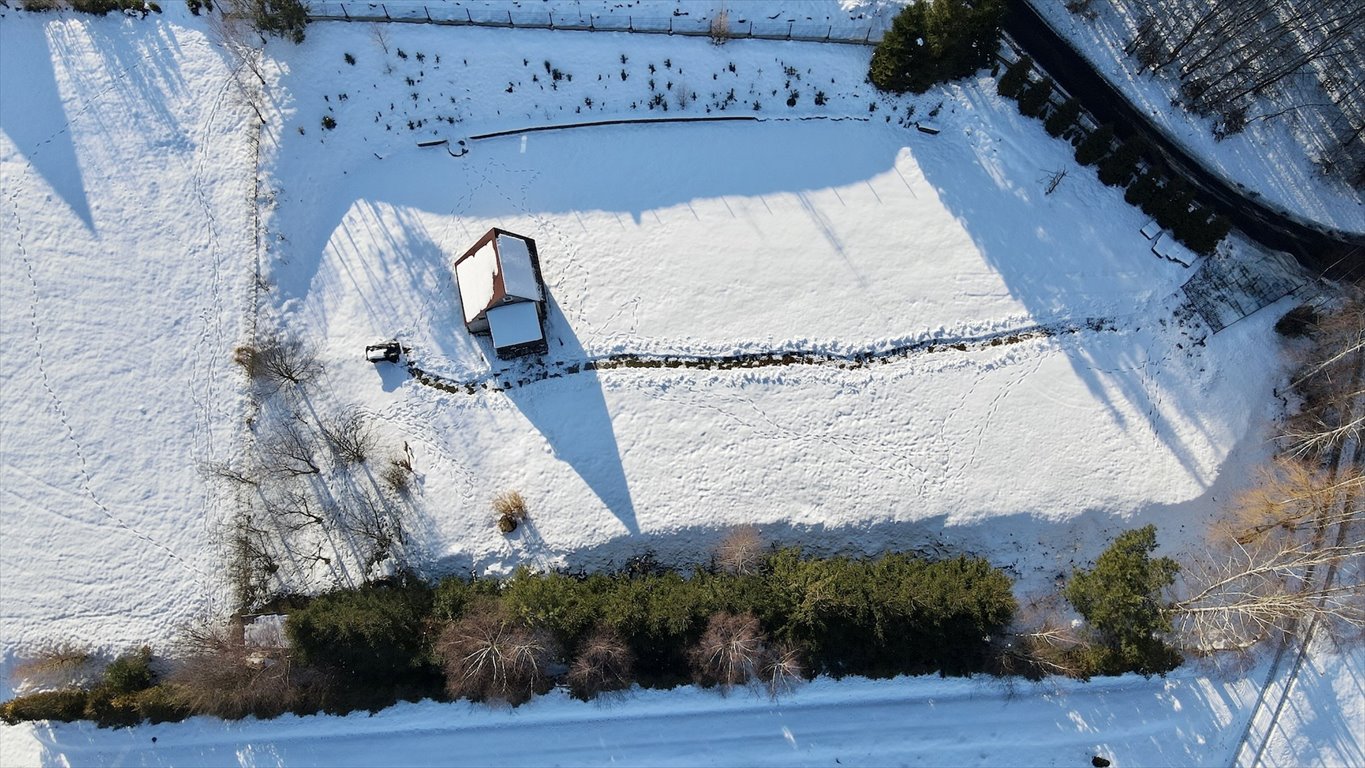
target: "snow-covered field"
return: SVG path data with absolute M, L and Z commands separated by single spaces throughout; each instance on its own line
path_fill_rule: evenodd
M 0 255 L 0 338 L 4 344 L 0 497 L 0 649 L 9 659 L 48 641 L 118 648 L 145 641 L 165 645 L 181 622 L 223 605 L 219 528 L 227 511 L 198 467 L 233 454 L 246 430 L 246 385 L 231 356 L 252 325 L 283 328 L 317 347 L 327 367 L 310 404 L 325 410 L 354 405 L 412 451 L 417 478 L 414 556 L 426 572 L 505 571 L 519 564 L 605 566 L 652 548 L 663 561 L 701 561 L 727 525 L 757 523 L 771 540 L 849 552 L 912 548 L 983 553 L 1021 578 L 1021 593 L 1043 593 L 1120 529 L 1155 521 L 1169 553 L 1197 544 L 1203 524 L 1263 456 L 1282 366 L 1270 327 L 1284 303 L 1213 335 L 1180 309 L 1179 288 L 1191 271 L 1151 254 L 1140 216 L 982 80 L 906 100 L 877 97 L 863 81 L 869 51 L 860 47 L 579 33 L 315 24 L 302 47 L 269 44 L 258 209 L 249 74 L 181 7 L 140 21 L 6 12 L 0 20 L 0 71 L 34 74 L 0 77 L 4 211 Z M 789 701 L 796 724 L 778 745 L 802 750 L 834 710 L 850 714 L 810 760 L 1001 761 L 1043 722 L 1058 730 L 1057 754 L 1038 748 L 1038 761 L 1072 765 L 1108 744 L 1082 712 L 1126 725 L 1136 711 L 1177 732 L 1141 735 L 1132 762 L 1220 761 L 1199 750 L 1237 718 L 1254 685 L 1234 676 L 1225 699 L 1194 670 L 1168 683 L 1130 680 L 1075 687 L 1027 698 L 1019 715 L 991 682 L 817 683 Z M 76 727 L 0 729 L 6 751 L 37 738 L 42 761 L 155 764 L 370 761 L 333 731 L 442 735 L 425 719 L 458 710 L 492 731 L 544 717 L 546 739 L 562 739 L 572 723 L 626 713 L 549 699 L 509 714 L 421 704 L 371 719 L 288 719 L 265 725 L 187 724 L 109 733 Z M 551 300 L 550 353 L 542 362 L 503 363 L 463 329 L 451 261 L 493 225 L 536 238 Z M 698 734 L 740 712 L 766 740 L 781 732 L 783 707 L 702 693 L 646 693 L 627 706 L 654 713 L 622 725 L 621 760 L 656 762 L 650 739 L 675 742 L 660 718 L 695 707 Z M 984 750 L 925 739 L 862 742 L 851 699 L 899 723 L 945 706 L 943 724 L 976 717 L 984 696 L 1003 712 L 1000 744 Z M 703 356 L 797 350 L 812 359 L 756 368 L 582 367 L 615 354 Z M 751 115 L 759 121 L 594 127 L 473 141 L 479 133 L 584 120 Z M 422 371 L 457 386 L 432 388 L 397 367 L 364 362 L 363 345 L 396 336 Z M 509 539 L 493 528 L 489 498 L 512 487 L 526 494 L 531 521 Z M 599 762 L 612 754 L 582 740 L 568 762 Z M 944 127 L 937 137 L 907 127 L 909 108 Z M 464 156 L 415 144 L 434 137 L 467 142 Z M 264 253 L 258 295 L 255 211 L 262 212 Z M 543 762 L 527 751 L 508 751 L 506 762 Z M 1056 192 L 1043 194 L 1048 176 L 1069 170 Z M 1255 247 L 1234 239 L 1226 246 L 1253 260 Z M 1205 714 L 1181 719 L 1193 699 Z M 872 352 L 866 366 L 839 360 Z

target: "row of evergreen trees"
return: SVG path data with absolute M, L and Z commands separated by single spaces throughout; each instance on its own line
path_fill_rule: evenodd
M 1050 78 L 1030 80 L 1033 63 L 1030 57 L 1024 55 L 1005 70 L 997 85 L 999 94 L 1017 100 L 1018 110 L 1026 116 L 1044 118 L 1045 130 L 1054 137 L 1070 136 L 1075 144 L 1075 158 L 1081 165 L 1095 166 L 1100 181 L 1109 186 L 1124 187 L 1126 202 L 1139 207 L 1190 249 L 1202 255 L 1210 255 L 1230 229 L 1230 221 L 1196 200 L 1195 192 L 1181 176 L 1170 172 L 1141 137 L 1135 134 L 1114 146 L 1115 126 L 1105 124 L 1086 134 L 1076 126 L 1081 108 L 1073 97 L 1058 105 L 1052 105 L 1053 84 Z
M 962 78 L 989 64 L 999 45 L 1000 29 L 1005 10 L 1004 0 L 922 0 L 908 5 L 898 14 L 873 53 L 869 73 L 870 80 L 881 91 L 923 93 L 935 84 Z

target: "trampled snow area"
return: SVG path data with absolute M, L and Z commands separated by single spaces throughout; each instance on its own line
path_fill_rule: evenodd
M 1116 766 L 1222 766 L 1230 764 L 1240 734 L 1242 714 L 1254 700 L 1262 665 L 1229 672 L 1192 665 L 1163 678 L 1122 677 L 1083 682 L 1004 683 L 993 679 L 898 678 L 890 680 L 820 679 L 774 701 L 746 690 L 724 697 L 705 690 L 634 691 L 604 703 L 581 703 L 557 692 L 510 711 L 469 704 L 404 703 L 375 715 L 284 717 L 274 721 L 226 723 L 205 719 L 120 730 L 99 729 L 86 725 L 0 727 L 7 763 L 96 766 L 238 765 L 242 766 L 517 765 L 851 765 L 1086 766 L 1097 755 Z M 1364 758 L 1358 734 L 1365 694 L 1365 658 L 1357 654 L 1320 654 L 1313 673 L 1325 676 L 1302 683 L 1290 706 L 1296 728 L 1276 730 L 1262 754 L 1263 766 L 1359 765 Z
M 1171 106 L 1178 96 L 1178 82 L 1171 78 L 1163 79 L 1141 71 L 1141 65 L 1122 51 L 1135 34 L 1138 21 L 1117 3 L 1092 4 L 1093 20 L 1069 12 L 1060 0 L 1035 0 L 1029 3 L 1111 83 L 1170 137 L 1203 163 L 1206 168 L 1261 196 L 1268 203 L 1310 222 L 1355 234 L 1365 233 L 1365 199 L 1341 179 L 1323 176 L 1312 161 L 1322 150 L 1314 132 L 1296 123 L 1297 115 L 1292 111 L 1278 120 L 1251 121 L 1244 131 L 1217 141 L 1213 134 L 1211 118 L 1201 118 Z
M 408 445 L 417 475 L 409 551 L 425 573 L 505 572 L 520 564 L 603 567 L 652 548 L 664 562 L 701 562 L 727 525 L 757 523 L 769 539 L 833 553 L 904 549 L 985 554 L 1020 578 L 1020 595 L 1041 594 L 1123 528 L 1157 522 L 1167 553 L 1197 545 L 1203 525 L 1263 457 L 1283 367 L 1270 327 L 1288 300 L 1213 336 L 1183 308 L 1179 288 L 1193 271 L 1151 253 L 1142 216 L 980 80 L 904 100 L 876 97 L 865 82 L 865 47 L 561 32 L 315 23 L 302 46 L 269 43 L 261 168 L 265 255 L 256 292 L 254 112 L 240 86 L 255 76 L 217 46 L 209 24 L 170 8 L 144 21 L 6 12 L 0 23 L 0 169 L 3 173 L 0 402 L 0 649 L 9 658 L 58 640 L 116 649 L 147 641 L 163 649 L 181 622 L 221 606 L 221 527 L 228 512 L 199 467 L 232 454 L 248 428 L 247 389 L 231 355 L 256 321 L 316 345 L 327 368 L 307 405 L 331 413 L 353 404 L 377 422 L 387 446 Z M 695 735 L 749 721 L 766 752 L 707 753 L 713 762 L 789 759 L 825 721 L 840 746 L 809 758 L 997 763 L 1055 728 L 1057 755 L 1037 746 L 1038 761 L 1074 765 L 1107 743 L 1095 723 L 1122 723 L 1133 762 L 1214 762 L 1254 685 L 1234 673 L 1215 695 L 1198 669 L 1163 680 L 1042 687 L 1008 705 L 996 682 L 921 680 L 814 684 L 782 705 L 699 692 L 637 694 L 627 709 L 653 714 L 612 726 L 613 709 L 546 699 L 510 713 L 424 703 L 368 718 L 167 726 L 127 730 L 0 728 L 0 742 L 23 763 L 374 762 L 341 731 L 438 739 L 451 711 L 521 742 L 505 762 L 545 762 L 510 724 L 544 719 L 546 740 L 581 739 L 568 763 L 605 760 L 584 720 L 623 734 L 622 759 L 638 763 L 697 757 Z M 550 300 L 547 357 L 506 363 L 465 331 L 451 263 L 493 225 L 535 238 Z M 474 140 L 479 133 L 574 122 L 682 116 L 757 120 L 592 127 Z M 986 710 L 1001 711 L 1000 744 L 981 753 L 942 736 Z M 511 537 L 496 532 L 488 500 L 513 487 L 525 494 L 531 519 Z M 1351 763 L 1359 742 L 1306 727 L 1307 753 Z M 364 345 L 398 338 L 416 369 L 365 362 Z M 944 707 L 916 739 L 865 724 L 874 714 L 900 726 Z M 1358 660 L 1329 668 L 1335 691 L 1359 690 Z M 769 353 L 775 365 L 719 368 L 716 356 Z M 346 583 L 347 573 L 317 569 L 312 587 Z M 909 125 L 932 114 L 943 133 L 929 137 Z M 1234 238 L 1225 246 L 1250 261 L 1257 249 Z M 1069 172 L 1052 195 L 1043 190 L 1057 170 Z M 676 716 L 697 724 L 674 734 Z

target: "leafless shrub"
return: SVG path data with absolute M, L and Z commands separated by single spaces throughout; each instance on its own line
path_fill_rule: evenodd
M 711 18 L 709 29 L 709 34 L 712 44 L 717 45 L 724 45 L 731 37 L 731 30 L 729 20 L 728 11 L 722 8 Z
M 757 676 L 767 652 L 767 639 L 756 616 L 752 614 L 738 614 L 719 612 L 711 616 L 701 638 L 688 654 L 695 679 L 705 685 L 718 685 L 723 690 L 747 683 Z
M 251 510 L 238 510 L 233 520 L 228 539 L 229 552 L 228 575 L 238 609 L 246 610 L 261 603 L 269 596 L 280 568 L 274 545 L 276 538 L 268 529 L 259 524 Z
M 393 492 L 401 496 L 407 493 L 410 486 L 412 475 L 411 463 L 405 458 L 390 458 L 381 473 L 381 481 Z
M 721 542 L 715 553 L 716 567 L 725 572 L 743 575 L 757 573 L 763 563 L 764 543 L 757 527 L 750 525 L 736 528 L 730 531 Z
M 1049 616 L 1041 625 L 999 638 L 993 644 L 992 670 L 996 675 L 1037 679 L 1053 675 L 1082 679 L 1092 674 L 1086 664 L 1085 650 L 1087 643 L 1073 628 Z
M 577 656 L 570 667 L 567 678 L 573 696 L 585 700 L 591 699 L 603 693 L 628 689 L 632 685 L 634 677 L 634 656 L 619 634 L 609 628 L 599 628 L 582 643 Z
M 781 644 L 767 649 L 758 671 L 758 677 L 763 682 L 772 698 L 788 693 L 806 679 L 806 667 L 803 656 L 799 649 L 789 644 Z
M 178 700 L 193 712 L 228 719 L 237 719 L 248 716 L 271 717 L 290 711 L 310 709 L 309 702 L 317 700 L 323 681 L 318 677 L 301 675 L 296 671 L 287 652 L 249 648 L 238 634 L 227 627 L 198 627 L 188 631 L 182 642 L 189 653 L 176 664 L 167 680 Z
M 302 342 L 296 339 L 269 339 L 259 346 L 242 345 L 234 349 L 234 362 L 241 366 L 253 380 L 302 386 L 320 375 L 322 367 L 314 352 Z
M 41 690 L 54 690 L 87 685 L 93 680 L 98 664 L 91 652 L 68 642 L 63 642 L 37 651 L 29 658 L 15 664 L 9 675 L 17 688 Z
M 1068 173 L 1066 169 L 1063 169 L 1050 173 L 1044 180 L 1044 185 L 1045 195 L 1051 195 L 1059 187 L 1061 183 L 1066 177 Z
M 317 458 L 318 447 L 316 438 L 302 424 L 301 420 L 296 417 L 281 424 L 275 432 L 264 440 L 261 447 L 262 458 L 268 471 L 280 476 L 295 477 L 321 473 L 321 465 Z
M 342 499 L 338 510 L 340 526 L 358 546 L 356 554 L 368 571 L 398 555 L 404 536 L 402 508 L 365 493 L 358 493 Z
M 325 420 L 321 426 L 321 432 L 333 451 L 344 460 L 353 463 L 364 463 L 375 448 L 376 439 L 370 424 L 363 415 L 355 411 L 349 411 L 343 415 Z
M 459 621 L 445 627 L 436 643 L 436 652 L 445 672 L 447 689 L 451 696 L 479 701 L 503 701 L 514 705 L 525 702 L 534 694 L 549 689 L 546 667 L 559 655 L 551 633 L 541 629 L 529 627 L 505 614 L 493 602 L 475 604 Z
M 226 460 L 206 462 L 201 465 L 201 470 L 205 475 L 222 479 L 245 486 L 259 487 L 259 481 L 256 476 L 254 468 L 247 468 Z

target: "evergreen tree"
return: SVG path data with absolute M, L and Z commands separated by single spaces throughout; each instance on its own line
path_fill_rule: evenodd
M 892 25 L 874 51 L 869 70 L 869 79 L 878 89 L 886 91 L 922 93 L 934 84 L 967 76 L 988 62 L 998 46 L 1000 26 L 1004 11 L 1003 0 L 923 0 L 906 6 L 894 19 Z
M 1180 655 L 1157 635 L 1171 631 L 1171 624 L 1162 595 L 1163 590 L 1173 583 L 1180 566 L 1172 559 L 1150 557 L 1156 546 L 1154 525 L 1121 533 L 1096 561 L 1094 568 L 1076 572 L 1065 588 L 1065 597 L 1081 614 L 1098 635 L 1101 653 L 1095 661 L 1096 670 L 1110 675 L 1134 670 L 1144 674 L 1163 673 L 1179 665 Z
M 1141 156 L 1145 145 L 1140 138 L 1135 136 L 1127 139 L 1111 154 L 1099 163 L 1098 170 L 1099 179 L 1108 186 L 1122 186 L 1127 184 L 1137 169 L 1137 163 Z
M 1046 77 L 1041 80 L 1032 83 L 1025 88 L 1019 98 L 1017 105 L 1020 113 L 1026 116 L 1035 117 L 1042 115 L 1047 106 L 1048 100 L 1052 92 L 1052 80 Z
M 1028 82 L 1028 77 L 1034 63 L 1030 56 L 1025 55 L 1009 66 L 998 82 L 997 90 L 1000 95 L 1012 98 L 1018 98 L 1019 94 Z
M 1093 165 L 1108 153 L 1110 144 L 1114 133 L 1112 125 L 1104 124 L 1093 131 L 1080 143 L 1075 152 L 1075 158 L 1081 165 Z
M 1045 128 L 1052 137 L 1059 137 L 1074 124 L 1080 112 L 1079 102 L 1073 98 L 1068 98 L 1048 116 L 1045 122 Z

